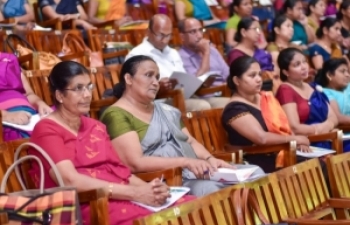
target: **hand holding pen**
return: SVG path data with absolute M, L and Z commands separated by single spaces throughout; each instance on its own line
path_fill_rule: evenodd
M 153 194 L 154 192 L 155 197 L 157 202 L 161 204 L 164 204 L 167 198 L 171 197 L 170 193 L 170 189 L 164 182 L 163 184 L 164 175 L 162 175 L 160 179 L 158 178 L 154 179 L 152 182 Z

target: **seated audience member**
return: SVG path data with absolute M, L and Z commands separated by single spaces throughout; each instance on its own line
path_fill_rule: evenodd
M 287 143 L 295 139 L 299 147 L 304 151 L 308 151 L 309 141 L 305 136 L 297 136 L 293 135 L 289 125 L 288 120 L 283 110 L 271 92 L 267 92 L 261 91 L 263 83 L 261 75 L 261 69 L 258 62 L 253 58 L 249 56 L 241 56 L 234 61 L 230 67 L 230 75 L 226 83 L 233 93 L 229 103 L 225 108 L 222 115 L 222 123 L 228 135 L 230 144 L 240 150 L 243 146 L 262 145 L 267 145 Z M 270 173 L 283 166 L 283 152 L 278 154 L 277 159 L 275 154 L 263 154 L 245 155 L 245 159 L 250 163 L 260 166 L 266 173 Z
M 300 45 L 302 45 L 304 49 L 308 49 L 307 48 L 308 43 L 312 43 L 314 41 L 315 37 L 315 31 L 309 26 L 308 22 L 308 18 L 304 15 L 302 1 L 300 0 L 286 0 L 283 5 L 282 12 L 284 14 L 293 22 L 294 34 L 291 41 L 294 42 L 300 42 Z
M 339 7 L 339 1 L 340 3 L 343 1 L 333 0 L 327 0 L 326 3 L 327 3 L 325 12 L 325 16 L 329 16 L 336 17 L 337 12 Z
M 293 35 L 294 30 L 293 29 L 293 25 L 291 20 L 289 19 L 284 15 L 279 15 L 274 19 L 273 24 L 273 29 L 271 33 L 271 38 L 270 36 L 271 41 L 267 47 L 267 51 L 271 54 L 274 67 L 274 89 L 276 89 L 277 90 L 281 82 L 279 74 L 280 74 L 279 68 L 277 64 L 277 60 L 279 53 L 281 50 L 292 46 L 293 45 L 290 41 Z
M 324 0 L 311 0 L 310 2 L 309 0 L 308 7 L 306 13 L 306 14 L 308 17 L 308 24 L 313 30 L 315 34 L 316 32 L 319 27 L 321 19 L 324 16 L 326 8 L 326 4 Z
M 293 48 L 288 48 L 281 51 L 278 57 L 278 65 L 280 69 L 280 77 L 283 82 L 280 86 L 276 94 L 276 97 L 282 106 L 286 114 L 293 133 L 297 135 L 306 135 L 304 136 L 327 133 L 333 130 L 337 126 L 338 122 L 335 114 L 329 104 L 328 98 L 326 96 L 318 85 L 305 83 L 304 80 L 308 78 L 308 64 L 304 55 L 299 49 Z M 330 148 L 329 142 L 323 142 L 316 145 L 320 147 Z
M 21 72 L 16 55 L 5 53 L 1 53 L 0 68 L 4 68 L 1 74 L 0 93 L 0 108 L 3 121 L 19 125 L 25 125 L 29 123 L 31 116 L 38 113 L 43 116 L 52 112 L 52 109 L 34 93 L 26 77 Z M 27 132 L 7 126 L 3 126 L 3 135 L 4 141 L 9 141 L 29 137 L 31 132 Z M 10 69 L 13 73 L 9 73 Z
M 174 87 L 172 83 L 169 79 L 173 72 L 186 72 L 181 57 L 178 52 L 178 51 L 168 46 L 168 44 L 172 36 L 172 24 L 170 19 L 168 16 L 161 14 L 156 14 L 150 19 L 148 31 L 147 36 L 141 44 L 132 49 L 126 57 L 126 60 L 133 56 L 138 55 L 145 55 L 150 57 L 154 59 L 159 69 L 160 76 L 159 85 L 160 83 L 160 88 L 159 92 L 173 89 Z M 210 104 L 206 100 L 192 98 L 185 101 L 187 111 L 193 111 L 209 109 L 211 108 Z
M 338 41 L 341 36 L 341 25 L 336 18 L 326 18 L 321 22 L 320 26 L 317 30 L 316 34 L 317 38 L 316 42 L 309 47 L 309 55 L 311 58 L 312 63 L 315 69 L 318 70 L 322 68 L 323 63 L 329 59 L 333 56 L 342 57 L 342 52 L 340 46 L 338 46 Z
M 81 0 L 57 0 L 59 1 L 51 0 L 38 0 L 38 4 L 41 9 L 43 16 L 48 19 L 53 19 L 58 18 L 62 21 L 68 20 L 71 19 L 75 19 L 76 21 L 76 25 L 80 26 L 87 30 L 90 29 L 94 29 L 95 27 L 88 22 L 87 23 L 88 18 L 84 9 L 83 4 Z
M 132 21 L 132 19 L 127 13 L 127 4 L 125 0 L 89 0 L 89 7 L 88 11 L 89 21 L 94 24 L 112 20 L 116 21 L 118 26 L 120 26 L 128 22 Z
M 268 78 L 273 80 L 274 76 L 274 66 L 272 63 L 272 58 L 270 53 L 263 49 L 257 48 L 255 45 L 256 41 L 257 43 L 262 32 L 260 25 L 258 21 L 251 17 L 245 17 L 239 22 L 237 31 L 235 35 L 235 41 L 238 43 L 235 48 L 230 51 L 228 55 L 228 61 L 229 65 L 235 60 L 240 57 L 246 55 L 254 58 L 260 65 L 261 69 Z
M 177 109 L 168 105 L 154 101 L 159 89 L 159 71 L 157 65 L 151 57 L 140 55 L 128 59 L 123 65 L 119 78 L 120 82 L 114 87 L 114 91 L 115 95 L 119 100 L 111 106 L 107 108 L 101 117 L 101 121 L 107 126 L 107 130 L 112 141 L 114 148 L 120 156 L 122 161 L 131 168 L 132 172 L 148 172 L 166 169 L 174 167 L 182 167 L 183 185 L 191 188 L 190 193 L 197 196 L 202 196 L 216 191 L 227 186 L 220 182 L 205 180 L 205 174 L 215 171 L 218 167 L 233 168 L 231 165 L 214 157 L 197 141 L 193 138 L 185 127 L 181 119 L 181 112 Z M 235 165 L 235 168 L 240 168 L 251 167 L 245 165 Z M 263 171 L 259 169 L 253 174 L 262 175 Z
M 349 84 L 350 80 L 350 76 L 348 64 L 347 60 L 343 58 L 334 58 L 329 60 L 324 63 L 322 69 L 318 73 L 316 77 L 316 82 L 323 87 L 323 91 L 326 95 L 330 101 L 330 105 L 338 119 L 340 125 L 350 125 L 350 105 L 348 101 L 350 98 L 350 86 Z M 350 151 L 350 141 L 344 141 L 343 146 L 344 152 Z
M 214 28 L 225 29 L 226 23 L 225 21 L 222 21 L 214 15 L 210 8 L 205 1 L 206 0 L 175 0 L 175 14 L 178 21 L 180 21 L 188 17 L 193 17 L 199 20 L 203 21 L 204 26 L 208 28 Z
M 211 45 L 209 40 L 203 38 L 203 28 L 201 24 L 197 19 L 192 18 L 188 18 L 183 20 L 179 24 L 179 29 L 182 40 L 183 45 L 179 52 L 180 55 L 184 64 L 184 67 L 187 73 L 192 76 L 200 76 L 208 72 L 215 71 L 219 71 L 218 76 L 212 86 L 216 86 L 224 84 L 229 74 L 229 69 L 226 62 L 215 47 Z M 208 101 L 212 109 L 213 108 L 224 108 L 227 103 L 229 99 L 224 97 L 216 97 L 212 96 L 204 99 Z
M 56 165 L 58 170 L 62 176 L 65 185 L 74 187 L 79 191 L 84 191 L 103 188 L 109 197 L 108 207 L 110 224 L 132 225 L 133 220 L 152 213 L 152 212 L 129 201 L 135 201 L 152 206 L 162 205 L 170 195 L 168 187 L 157 178 L 147 183 L 134 176 L 126 166 L 122 164 L 110 141 L 104 125 L 98 121 L 85 116 L 89 111 L 94 85 L 90 82 L 89 71 L 80 64 L 72 61 L 66 61 L 58 64 L 54 67 L 49 77 L 49 84 L 56 103 L 57 110 L 40 121 L 35 127 L 30 141 L 43 148 Z M 56 178 L 52 175 L 50 165 L 44 163 L 45 175 L 44 188 L 57 187 Z M 40 179 L 39 167 L 36 163 L 30 172 L 37 186 Z M 88 205 L 81 205 L 83 220 L 88 222 L 90 217 Z M 44 162 L 42 155 L 30 148 L 28 153 L 38 156 Z
M 226 28 L 226 43 L 230 49 L 237 45 L 237 42 L 234 40 L 235 34 L 237 31 L 238 24 L 243 17 L 250 17 L 252 14 L 252 8 L 253 8 L 251 0 L 235 0 L 230 6 L 230 12 L 231 18 L 227 21 Z
M 344 52 L 348 53 L 350 49 L 350 1 L 348 0 L 344 1 L 343 0 L 338 11 L 337 16 L 338 20 L 340 20 L 341 26 L 342 42 L 341 44 Z
M 7 19 L 13 18 L 14 19 L 16 24 L 15 28 L 25 30 L 29 30 L 33 29 L 35 25 L 34 20 L 35 20 L 34 15 L 33 9 L 32 9 L 27 0 L 21 2 L 7 0 L 4 1 L 0 1 L 0 21 Z M 10 4 L 6 4 L 9 2 L 10 1 Z

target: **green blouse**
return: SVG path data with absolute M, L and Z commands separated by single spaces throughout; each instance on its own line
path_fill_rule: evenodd
M 141 142 L 145 136 L 148 130 L 149 124 L 139 119 L 129 112 L 117 106 L 110 106 L 105 110 L 100 119 L 100 121 L 106 125 L 106 128 L 111 140 L 112 140 L 124 134 L 129 132 L 134 131 L 138 134 L 139 140 Z M 182 120 L 181 123 L 181 129 L 185 127 Z
M 227 22 L 226 26 L 226 30 L 230 29 L 234 29 L 237 30 L 238 23 L 240 22 L 241 18 L 236 14 L 234 14 Z

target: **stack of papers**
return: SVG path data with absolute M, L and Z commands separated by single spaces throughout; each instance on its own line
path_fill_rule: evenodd
M 334 150 L 322 148 L 318 147 L 310 146 L 310 150 L 311 148 L 312 152 L 302 152 L 298 150 L 297 153 L 298 156 L 300 156 L 308 158 L 316 158 L 321 157 L 326 155 L 335 153 L 336 151 Z
M 39 114 L 34 114 L 30 119 L 29 123 L 25 125 L 19 125 L 3 121 L 2 120 L 2 124 L 7 126 L 11 127 L 24 131 L 33 131 L 33 130 L 35 126 L 40 120 L 41 118 Z
M 236 169 L 220 168 L 210 176 L 210 180 L 216 181 L 228 184 L 234 184 L 250 180 L 253 178 L 252 175 L 256 170 L 259 167 L 251 167 L 253 168 Z
M 190 191 L 190 188 L 186 187 L 170 187 L 170 191 L 171 197 L 167 199 L 166 203 L 163 205 L 158 207 L 154 207 L 146 205 L 145 204 L 133 201 L 133 203 L 134 203 L 151 211 L 156 212 L 157 212 L 166 208 L 167 208 L 173 204 L 181 198 L 187 193 Z
M 149 24 L 149 22 L 145 20 L 139 20 L 135 21 L 131 21 L 123 24 L 118 28 L 121 30 L 138 29 L 147 29 Z

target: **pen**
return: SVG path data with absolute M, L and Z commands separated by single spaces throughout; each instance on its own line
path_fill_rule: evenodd
M 162 183 L 164 178 L 164 174 L 163 173 L 160 179 L 161 184 Z

